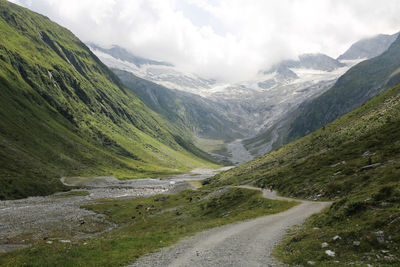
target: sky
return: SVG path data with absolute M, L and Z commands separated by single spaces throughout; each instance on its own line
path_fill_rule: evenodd
M 152 59 L 170 62 L 179 68 L 195 73 L 203 77 L 232 82 L 249 79 L 259 72 L 284 59 L 291 59 L 303 53 L 323 53 L 335 58 L 341 54 L 353 43 L 363 38 L 370 37 L 380 33 L 391 34 L 400 31 L 400 0 L 218 0 L 10 0 L 44 15 L 63 26 L 68 28 L 84 42 L 92 42 L 105 46 L 116 44 L 122 46 L 136 55 Z

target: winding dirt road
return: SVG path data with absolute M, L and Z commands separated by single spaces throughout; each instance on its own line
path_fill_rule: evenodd
M 303 223 L 306 218 L 330 205 L 330 202 L 316 202 L 295 200 L 302 203 L 284 212 L 227 225 L 202 232 L 181 241 L 176 245 L 146 256 L 140 259 L 131 266 L 238 266 L 283 266 L 275 262 L 272 253 L 273 248 L 283 237 L 288 229 L 296 225 Z M 271 199 L 284 200 L 292 201 L 293 199 L 277 196 L 275 192 L 271 192 L 264 190 L 263 197 Z M 242 187 L 257 190 L 262 189 L 246 186 Z

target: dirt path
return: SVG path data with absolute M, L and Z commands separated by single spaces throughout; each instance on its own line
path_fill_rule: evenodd
M 271 254 L 274 247 L 282 238 L 285 234 L 287 229 L 299 224 L 303 223 L 306 218 L 315 213 L 330 205 L 330 202 L 322 202 L 300 201 L 300 204 L 282 213 L 266 216 L 242 222 L 232 224 L 216 228 L 199 233 L 192 237 L 183 240 L 176 245 L 162 250 L 144 257 L 131 266 L 242 266 L 281 266 L 275 263 Z M 266 198 L 281 200 L 293 200 L 293 199 L 277 196 L 275 192 L 271 192 L 264 190 L 262 195 Z M 247 186 L 242 186 L 245 188 L 260 190 L 260 189 Z

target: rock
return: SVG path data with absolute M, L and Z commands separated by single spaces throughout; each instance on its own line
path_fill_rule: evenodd
M 136 216 L 132 216 L 131 218 L 132 220 L 136 219 Z
M 333 237 L 333 241 L 336 241 L 342 238 L 338 235 L 337 235 Z
M 168 199 L 170 197 L 164 196 L 162 197 L 157 198 L 153 201 L 159 202 L 157 201 L 164 201 Z
M 326 242 L 323 242 L 321 245 L 322 248 L 328 247 L 330 245 Z
M 330 250 L 325 250 L 325 254 L 326 254 L 331 257 L 334 257 L 335 256 L 335 252 Z
M 46 241 L 47 244 L 52 244 L 54 242 L 52 241 Z
M 180 216 L 178 215 L 182 215 L 182 212 L 178 211 L 177 210 L 176 215 Z
M 313 230 L 319 230 L 321 228 L 317 227 L 314 227 Z
M 144 207 L 142 206 L 144 205 L 140 204 L 136 206 L 136 209 L 140 209 Z
M 313 261 L 307 261 L 307 264 L 311 265 L 315 265 L 315 262 Z
M 359 246 L 360 245 L 360 241 L 353 241 L 353 246 Z
M 71 243 L 71 240 L 60 240 L 61 243 Z
M 377 163 L 373 164 L 361 167 L 362 172 L 364 170 L 366 170 L 373 169 L 378 167 L 382 164 L 380 163 Z
M 384 235 L 384 231 L 377 231 L 375 234 L 378 242 L 381 244 L 385 243 Z

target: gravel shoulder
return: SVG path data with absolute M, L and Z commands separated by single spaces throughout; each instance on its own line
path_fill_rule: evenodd
M 295 200 L 302 203 L 284 212 L 224 226 L 205 231 L 183 240 L 174 246 L 162 249 L 158 252 L 150 254 L 140 259 L 131 266 L 238 266 L 283 266 L 276 262 L 272 256 L 272 250 L 280 241 L 284 237 L 286 230 L 296 225 L 303 223 L 306 218 L 330 205 L 330 202 L 315 202 L 309 201 Z M 272 199 L 293 201 L 294 199 L 277 196 L 276 192 L 270 192 L 263 189 L 263 197 Z M 247 186 L 242 187 L 256 190 L 260 189 Z

